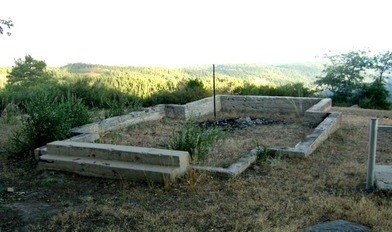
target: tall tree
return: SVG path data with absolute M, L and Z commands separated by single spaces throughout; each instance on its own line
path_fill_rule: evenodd
M 385 78 L 389 75 L 391 74 L 392 68 L 392 52 L 388 51 L 387 52 L 378 54 L 373 58 L 374 60 L 373 68 L 375 69 L 376 73 L 374 79 L 379 81 L 380 82 L 385 82 Z
M 50 75 L 46 70 L 46 64 L 44 61 L 36 60 L 30 55 L 26 55 L 24 60 L 20 59 L 15 60 L 15 66 L 13 66 L 11 72 L 7 76 L 8 84 L 13 85 L 23 85 L 28 86 L 43 82 L 49 79 Z
M 360 104 L 363 99 L 367 99 L 366 107 L 370 109 L 372 105 L 379 106 L 376 108 L 385 108 L 389 107 L 386 100 L 388 93 L 384 85 L 385 79 L 392 69 L 392 52 L 380 53 L 374 56 L 369 55 L 369 53 L 365 51 L 351 51 L 351 52 L 343 54 L 328 56 L 330 64 L 326 65 L 323 71 L 323 75 L 318 77 L 318 79 L 315 83 L 322 87 L 323 89 L 331 91 L 333 95 L 332 97 L 335 103 L 351 105 L 352 104 Z M 370 80 L 373 79 L 373 83 L 367 83 L 366 81 Z

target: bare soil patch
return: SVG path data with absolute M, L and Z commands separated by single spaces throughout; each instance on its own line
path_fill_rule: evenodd
M 192 119 L 196 125 L 215 124 L 225 130 L 224 136 L 214 144 L 204 160 L 198 162 L 200 164 L 210 166 L 216 166 L 227 167 L 242 156 L 258 146 L 281 146 L 286 147 L 295 145 L 313 130 L 302 123 L 302 119 L 294 114 L 260 114 L 253 113 L 249 114 L 239 113 L 220 113 L 216 120 L 212 115 Z M 138 146 L 147 147 L 168 149 L 169 141 L 174 133 L 175 133 L 186 123 L 182 120 L 165 118 L 158 121 L 146 122 L 127 128 L 109 133 L 103 136 L 99 142 L 120 145 Z M 236 125 L 230 126 L 228 124 L 233 123 L 234 119 L 238 119 Z

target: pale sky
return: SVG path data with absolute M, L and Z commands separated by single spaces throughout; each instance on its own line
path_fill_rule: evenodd
M 12 19 L 15 25 L 11 30 L 12 36 L 0 35 L 0 66 L 12 66 L 16 58 L 23 58 L 27 53 L 37 59 L 45 60 L 48 66 L 61 66 L 71 63 L 79 62 L 110 65 L 176 66 L 208 64 L 247 63 L 283 63 L 315 61 L 329 51 L 335 53 L 365 48 L 375 52 L 392 50 L 392 33 L 390 29 L 392 25 L 392 1 L 387 0 L 238 0 L 74 0 L 1 0 L 0 5 L 0 19 Z

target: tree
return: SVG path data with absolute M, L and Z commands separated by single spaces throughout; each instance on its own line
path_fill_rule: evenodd
M 373 62 L 374 62 L 373 67 L 375 69 L 376 73 L 374 79 L 379 81 L 380 82 L 385 82 L 385 75 L 389 75 L 391 74 L 392 66 L 392 52 L 388 51 L 384 53 L 381 53 L 375 56 Z
M 50 74 L 46 70 L 46 64 L 44 61 L 36 60 L 30 55 L 26 55 L 24 60 L 20 59 L 15 60 L 15 66 L 13 66 L 11 72 L 7 76 L 8 84 L 13 85 L 22 85 L 29 86 L 37 84 L 47 80 L 50 78 Z
M 330 64 L 326 65 L 323 71 L 323 75 L 318 77 L 318 79 L 315 83 L 322 87 L 325 90 L 331 91 L 333 95 L 332 97 L 335 103 L 346 105 L 359 104 L 360 100 L 367 99 L 367 103 L 361 105 L 366 105 L 367 108 L 386 108 L 390 106 L 387 103 L 388 92 L 384 87 L 385 79 L 392 69 L 392 52 L 381 53 L 371 57 L 366 51 L 352 51 L 344 54 L 327 56 L 330 60 Z M 373 83 L 366 83 L 365 81 L 370 80 L 373 79 Z
M 15 25 L 13 24 L 12 20 L 8 20 L 0 19 L 0 34 L 3 34 L 4 33 L 4 29 L 2 25 L 6 26 L 9 29 L 13 26 Z M 5 33 L 9 36 L 12 34 L 9 32 Z

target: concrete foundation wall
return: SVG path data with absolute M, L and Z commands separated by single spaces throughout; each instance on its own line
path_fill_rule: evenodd
M 283 113 L 296 113 L 300 115 L 304 115 L 305 111 L 321 100 L 320 98 L 306 98 L 286 97 L 264 96 L 229 96 L 223 95 L 220 96 L 221 110 L 226 112 L 230 111 L 249 112 L 260 112 Z
M 149 121 L 153 121 L 162 119 L 166 115 L 165 110 L 165 105 L 159 105 L 147 108 L 143 110 L 138 111 L 134 111 L 124 115 L 108 118 L 103 120 L 99 122 L 88 124 L 87 125 L 71 129 L 71 132 L 75 134 L 88 134 L 95 133 L 100 134 L 106 132 L 128 127 L 142 122 Z
M 213 97 L 209 97 L 193 102 L 189 103 L 185 105 L 185 115 L 186 119 L 188 119 L 194 117 L 205 116 L 203 115 L 213 114 L 214 110 L 214 101 Z M 215 102 L 216 106 L 216 110 L 218 113 L 221 109 L 221 103 L 220 96 L 216 96 Z
M 330 98 L 326 98 L 321 100 L 306 111 L 304 117 L 304 122 L 311 126 L 316 126 L 320 123 L 328 116 L 328 112 L 331 108 L 332 104 L 332 100 Z
M 72 129 L 74 136 L 66 140 L 50 143 L 45 147 L 37 148 L 35 152 L 36 158 L 41 161 L 39 167 L 45 169 L 64 170 L 78 173 L 82 175 L 96 176 L 108 178 L 119 178 L 144 179 L 161 181 L 167 179 L 171 180 L 183 175 L 189 166 L 189 154 L 181 151 L 174 151 L 150 148 L 111 145 L 107 144 L 97 144 L 93 142 L 99 139 L 103 133 L 128 127 L 146 121 L 156 121 L 165 117 L 172 118 L 187 119 L 214 113 L 214 97 L 210 97 L 183 105 L 168 104 L 150 107 L 143 110 L 131 112 L 124 115 L 105 119 L 100 122 L 93 123 L 80 127 Z M 268 148 L 269 151 L 276 151 L 289 154 L 299 154 L 306 156 L 310 154 L 332 133 L 340 127 L 341 113 L 327 113 L 331 107 L 331 99 L 259 96 L 235 96 L 217 95 L 215 100 L 217 112 L 223 111 L 280 113 L 293 113 L 304 116 L 304 123 L 316 126 L 315 131 L 294 147 L 286 148 Z M 236 176 L 257 159 L 256 149 L 227 168 L 193 167 L 202 170 L 222 173 L 227 176 Z

